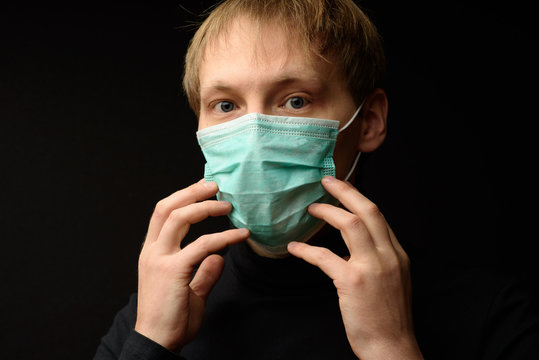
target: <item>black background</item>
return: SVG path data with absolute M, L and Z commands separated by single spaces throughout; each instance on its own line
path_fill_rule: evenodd
M 189 109 L 180 87 L 184 52 L 192 31 L 185 26 L 213 1 L 181 2 L 175 1 L 84 2 L 1 5 L 0 129 L 1 171 L 0 179 L 2 252 L 0 256 L 1 292 L 0 358 L 16 359 L 90 359 L 114 315 L 136 289 L 137 257 L 153 207 L 158 200 L 202 178 L 204 161 L 195 139 L 196 119 Z M 387 141 L 378 151 L 361 159 L 359 188 L 381 208 L 413 260 L 420 257 L 438 264 L 493 264 L 525 279 L 538 293 L 536 262 L 536 161 L 537 47 L 531 8 L 523 2 L 500 3 L 471 1 L 461 5 L 438 1 L 395 2 L 371 0 L 362 3 L 381 30 L 388 56 L 389 131 Z M 223 220 L 213 219 L 194 227 L 190 239 L 224 226 Z

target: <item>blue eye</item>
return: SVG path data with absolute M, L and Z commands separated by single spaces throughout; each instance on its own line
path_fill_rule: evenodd
M 306 102 L 306 101 L 304 98 L 300 97 L 293 97 L 288 100 L 287 101 L 285 105 L 286 107 L 296 109 L 300 109 L 305 106 Z
M 234 110 L 235 106 L 232 102 L 226 101 L 222 101 L 218 103 L 214 106 L 215 111 L 216 110 L 225 113 L 227 113 Z

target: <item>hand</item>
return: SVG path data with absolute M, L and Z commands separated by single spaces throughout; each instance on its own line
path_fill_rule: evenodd
M 340 231 L 350 253 L 350 257 L 343 259 L 325 248 L 312 246 L 304 243 L 291 242 L 287 248 L 290 253 L 318 267 L 333 279 L 338 293 L 341 312 L 348 339 L 355 354 L 363 360 L 370 359 L 422 359 L 413 330 L 411 311 L 411 284 L 409 272 L 409 259 L 378 208 L 348 183 L 329 177 L 324 177 L 322 183 L 325 189 L 342 203 L 345 209 L 327 204 L 312 204 L 309 208 L 309 212 L 312 216 L 322 219 Z
M 248 229 L 235 229 L 202 236 L 182 249 L 180 247 L 182 240 L 188 232 L 190 225 L 201 221 L 209 216 L 220 216 L 229 213 L 232 207 L 228 202 L 205 200 L 217 194 L 218 188 L 215 182 L 207 183 L 203 180 L 171 195 L 158 203 L 151 218 L 147 235 L 139 260 L 138 306 L 135 330 L 172 351 L 178 351 L 197 334 L 201 326 L 207 297 L 220 276 L 225 262 L 222 257 L 213 253 L 229 245 L 246 239 L 249 234 Z M 201 264 L 193 279 L 192 274 L 197 264 Z

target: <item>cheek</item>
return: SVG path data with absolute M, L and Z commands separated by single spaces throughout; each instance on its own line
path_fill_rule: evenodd
M 209 120 L 208 122 L 206 118 L 202 113 L 199 117 L 198 122 L 198 130 L 201 130 L 206 128 L 210 126 Z
M 344 145 L 342 142 L 337 142 L 334 152 L 334 161 L 336 169 L 336 177 L 339 179 L 343 179 L 344 175 L 343 176 L 344 169 L 344 165 L 346 162 L 344 158 L 346 153 Z
M 357 154 L 358 143 L 358 139 L 354 132 L 347 133 L 343 132 L 339 137 L 335 146 L 334 155 L 334 160 L 336 168 L 336 174 L 337 178 L 343 180 L 350 170 Z M 352 130 L 351 128 L 346 130 Z

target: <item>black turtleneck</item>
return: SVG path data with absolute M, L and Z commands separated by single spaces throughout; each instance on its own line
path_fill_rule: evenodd
M 349 346 L 339 310 L 337 294 L 332 281 L 322 271 L 300 259 L 291 256 L 281 259 L 271 259 L 258 256 L 244 242 L 232 246 L 224 253 L 225 265 L 222 275 L 208 298 L 204 323 L 198 336 L 181 351 L 181 358 L 134 331 L 136 312 L 136 294 L 132 295 L 127 306 L 118 313 L 110 330 L 103 338 L 94 359 L 188 359 L 357 359 Z M 428 359 L 539 359 L 539 312 L 515 281 L 486 268 L 435 269 L 420 265 L 412 268 L 413 290 L 413 310 L 416 335 L 424 356 Z M 339 233 L 333 229 L 326 229 L 309 242 L 315 245 L 324 246 L 342 256 L 347 252 Z

